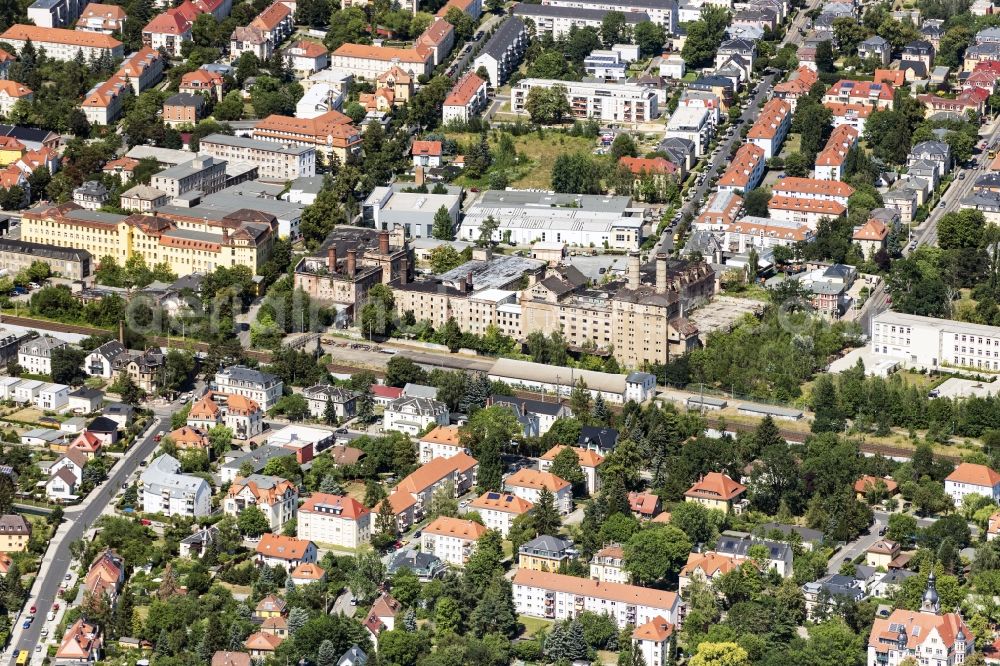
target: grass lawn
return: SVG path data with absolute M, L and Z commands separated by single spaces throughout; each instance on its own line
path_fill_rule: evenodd
M 37 423 L 39 418 L 40 418 L 44 415 L 42 411 L 37 408 L 27 408 L 21 409 L 5 417 L 13 421 L 29 423 Z
M 801 135 L 796 133 L 794 134 L 788 134 L 784 142 L 780 155 L 783 159 L 793 152 L 799 152 L 801 144 Z
M 525 627 L 525 635 L 530 637 L 535 635 L 542 629 L 547 629 L 551 627 L 553 622 L 543 619 L 522 615 L 518 615 L 518 622 Z
M 360 482 L 355 481 L 346 484 L 344 487 L 346 494 L 360 502 L 363 502 L 365 494 L 365 484 Z
M 552 168 L 558 155 L 562 153 L 583 152 L 590 154 L 595 145 L 593 140 L 585 137 L 572 137 L 556 132 L 545 132 L 542 139 L 535 133 L 513 138 L 518 155 L 528 158 L 507 171 L 511 187 L 550 189 Z M 448 132 L 447 137 L 465 144 L 477 139 L 476 134 Z M 467 187 L 472 186 L 483 187 L 487 185 L 487 179 L 474 180 L 464 177 L 457 178 L 456 183 Z M 490 141 L 491 148 L 496 148 L 497 142 L 491 132 Z

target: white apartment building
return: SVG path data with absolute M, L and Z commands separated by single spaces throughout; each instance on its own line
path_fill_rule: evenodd
M 526 513 L 532 508 L 533 504 L 510 493 L 502 493 L 489 491 L 470 503 L 470 510 L 477 511 L 483 519 L 486 527 L 497 531 L 506 538 L 509 532 L 511 524 L 515 518 Z
M 320 493 L 313 493 L 299 509 L 297 525 L 297 536 L 320 544 L 354 549 L 369 542 L 371 534 L 371 512 L 352 497 Z
M 177 197 L 190 191 L 197 190 L 209 195 L 226 187 L 226 162 L 209 156 L 195 156 L 192 160 L 166 169 L 152 176 L 150 186 L 172 197 Z
M 293 483 L 281 477 L 253 474 L 245 478 L 238 477 L 231 485 L 223 504 L 224 513 L 236 517 L 245 509 L 255 505 L 268 518 L 269 526 L 272 531 L 278 531 L 287 521 L 296 519 L 298 504 L 298 487 Z
M 122 58 L 124 54 L 124 46 L 121 42 L 106 34 L 49 27 L 45 27 L 16 24 L 0 35 L 0 41 L 8 43 L 20 52 L 27 42 L 31 41 L 35 49 L 44 48 L 48 57 L 57 60 L 66 61 L 75 59 L 78 53 L 82 53 L 85 60 L 96 59 L 105 53 L 114 58 Z
M 575 454 L 586 479 L 586 489 L 588 494 L 593 496 L 601 489 L 601 479 L 597 469 L 604 461 L 604 457 L 595 451 L 576 447 L 569 447 Z M 543 472 L 549 472 L 556 458 L 567 446 L 557 444 L 539 458 L 539 469 Z
M 638 626 L 660 617 L 671 623 L 677 622 L 680 599 L 676 593 L 631 585 L 598 581 L 555 573 L 518 569 L 513 578 L 513 593 L 515 606 L 519 614 L 553 620 L 571 619 L 584 611 L 610 615 L 620 629 L 628 625 Z
M 574 26 L 578 29 L 588 27 L 600 30 L 608 10 L 559 6 L 551 4 L 529 4 L 521 2 L 514 6 L 513 14 L 523 19 L 530 19 L 534 22 L 536 34 L 540 37 L 548 33 L 556 40 L 566 37 Z M 650 20 L 648 15 L 643 11 L 638 12 L 624 12 L 626 25 L 633 27 L 639 23 Z
M 418 443 L 419 464 L 425 464 L 436 458 L 449 458 L 467 451 L 461 444 L 459 430 L 457 426 L 442 425 L 435 428 L 421 438 Z
M 616 544 L 609 544 L 594 554 L 590 564 L 590 575 L 591 579 L 602 582 L 625 584 L 629 583 L 629 576 L 624 567 L 624 555 L 623 548 Z
M 991 326 L 906 314 L 887 310 L 873 317 L 871 327 L 871 349 L 876 358 L 901 361 L 904 365 L 931 368 L 946 366 L 1000 371 L 1000 327 Z
M 564 87 L 573 117 L 587 119 L 591 118 L 606 122 L 627 123 L 639 123 L 651 121 L 659 116 L 657 93 L 654 89 L 640 85 L 628 83 L 599 83 L 571 82 L 548 79 L 527 78 L 520 81 L 512 89 L 511 110 L 516 113 L 526 114 L 525 104 L 530 90 L 535 87 L 551 88 L 557 85 Z
M 387 431 L 397 431 L 416 436 L 434 422 L 440 426 L 448 425 L 449 419 L 449 410 L 444 403 L 429 398 L 413 397 L 402 397 L 393 401 L 385 407 L 383 417 L 383 429 Z
M 442 118 L 445 125 L 451 122 L 467 122 L 485 108 L 487 101 L 487 82 L 471 71 L 465 74 L 455 85 L 444 102 L 442 109 Z
M 714 130 L 711 120 L 711 113 L 708 108 L 693 106 L 678 106 L 669 119 L 664 136 L 686 139 L 694 143 L 697 157 L 703 155 Z
M 464 566 L 473 552 L 477 541 L 486 533 L 488 528 L 476 521 L 440 516 L 422 530 L 421 539 L 421 551 L 432 554 L 443 561 L 458 567 Z
M 50 28 L 63 28 L 74 22 L 80 15 L 83 5 L 82 0 L 36 0 L 27 8 L 27 16 L 35 25 Z
M 661 25 L 667 35 L 676 34 L 676 29 L 678 25 L 678 3 L 674 0 L 626 0 L 622 2 L 614 2 L 610 0 L 546 0 L 546 4 L 558 7 L 599 10 L 604 12 L 613 11 L 628 13 L 646 13 L 650 20 Z
M 553 496 L 555 507 L 561 514 L 567 514 L 572 510 L 573 498 L 571 483 L 550 473 L 527 468 L 522 468 L 504 480 L 504 490 L 532 504 L 538 503 L 540 495 L 543 489 L 547 489 Z
M 264 140 L 218 134 L 212 134 L 200 140 L 200 153 L 231 162 L 242 162 L 258 167 L 259 178 L 267 180 L 287 181 L 303 177 L 315 176 L 316 156 L 316 149 L 308 146 L 290 145 Z
M 35 406 L 42 410 L 58 410 L 67 404 L 70 388 L 66 385 L 51 383 L 47 383 L 40 387 L 34 401 Z
M 251 399 L 265 412 L 275 405 L 283 391 L 283 383 L 276 376 L 243 366 L 229 366 L 215 374 L 215 389 L 222 393 L 239 395 Z
M 674 663 L 670 653 L 673 649 L 673 642 L 674 626 L 662 617 L 658 617 L 638 627 L 633 631 L 632 638 L 633 651 L 638 651 L 643 655 L 644 663 L 648 666 L 664 666 L 669 663 Z
M 985 465 L 969 463 L 961 463 L 945 478 L 945 493 L 953 499 L 956 507 L 961 507 L 964 499 L 967 495 L 976 494 L 990 499 L 995 502 L 1000 501 L 1000 474 Z
M 731 224 L 724 225 L 721 231 L 723 239 L 723 249 L 740 254 L 747 254 L 753 247 L 759 254 L 762 250 L 778 246 L 792 246 L 800 242 L 810 242 L 815 238 L 815 232 L 806 225 L 795 222 L 788 222 L 775 219 L 746 216 Z
M 211 508 L 211 489 L 208 483 L 202 478 L 180 473 L 181 466 L 178 460 L 164 453 L 153 461 L 140 477 L 143 513 L 158 513 L 168 516 L 201 517 L 209 515 Z
M 52 354 L 57 349 L 68 347 L 68 343 L 45 334 L 21 344 L 18 353 L 18 364 L 26 373 L 40 375 L 50 375 Z

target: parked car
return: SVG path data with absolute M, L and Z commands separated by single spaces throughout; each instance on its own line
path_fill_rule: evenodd
M 26 630 L 30 627 L 32 619 L 30 617 L 24 621 L 22 627 L 25 631 Z

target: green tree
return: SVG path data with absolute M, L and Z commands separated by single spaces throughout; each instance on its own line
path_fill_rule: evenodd
M 769 217 L 769 210 L 768 205 L 771 197 L 771 193 L 769 189 L 761 188 L 756 188 L 745 194 L 744 201 L 744 209 L 747 215 L 759 217 Z
M 623 547 L 625 568 L 630 574 L 635 584 L 646 585 L 657 582 L 677 573 L 686 561 L 692 545 L 686 534 L 679 529 L 669 525 L 642 530 L 634 535 Z
M 501 406 L 493 406 L 478 411 L 471 416 L 466 427 L 461 433 L 461 440 L 464 446 L 469 449 L 479 463 L 477 478 L 478 485 L 481 492 L 501 489 L 504 465 L 500 455 L 509 447 L 514 437 L 521 433 L 521 427 L 514 415 L 509 409 Z
M 587 480 L 580 464 L 579 457 L 575 449 L 567 446 L 560 450 L 553 460 L 551 469 L 549 471 L 556 476 L 572 484 L 573 486 L 573 492 L 575 496 L 585 495 L 587 491 L 586 488 Z
M 442 205 L 435 214 L 432 232 L 432 237 L 438 240 L 450 241 L 454 240 L 454 224 L 446 208 Z
M 437 275 L 443 274 L 464 263 L 466 259 L 452 245 L 439 245 L 431 250 L 429 254 L 430 265 L 433 273 Z
M 659 24 L 652 21 L 643 21 L 635 26 L 633 35 L 635 42 L 640 48 L 640 55 L 643 57 L 649 57 L 657 55 L 661 53 L 666 39 L 664 30 Z
M 553 124 L 560 123 L 566 117 L 570 115 L 572 110 L 569 103 L 565 86 L 559 85 L 554 85 L 550 87 L 535 86 L 529 91 L 525 101 L 525 109 L 529 114 L 533 122 L 540 124 Z
M 722 642 L 718 643 L 704 642 L 699 645 L 696 653 L 689 662 L 693 666 L 751 666 L 747 651 L 734 642 Z
M 261 509 L 255 506 L 251 506 L 240 511 L 237 520 L 237 525 L 241 533 L 249 537 L 254 538 L 258 537 L 263 533 L 270 530 L 269 521 Z
M 53 350 L 51 357 L 51 374 L 53 382 L 69 385 L 81 385 L 86 378 L 86 374 L 83 370 L 83 365 L 87 355 L 86 351 L 75 347 L 63 346 Z

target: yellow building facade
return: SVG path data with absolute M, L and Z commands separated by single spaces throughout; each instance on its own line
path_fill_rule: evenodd
M 127 216 L 85 210 L 73 204 L 39 206 L 23 213 L 21 237 L 25 241 L 86 250 L 98 261 L 105 257 L 113 257 L 120 265 L 135 255 L 141 255 L 149 267 L 166 262 L 172 272 L 182 276 L 195 272 L 210 272 L 219 267 L 247 266 L 257 274 L 270 255 L 277 229 L 277 220 L 263 213 L 241 210 L 219 220 L 194 219 L 177 216 L 146 215 L 138 214 Z

